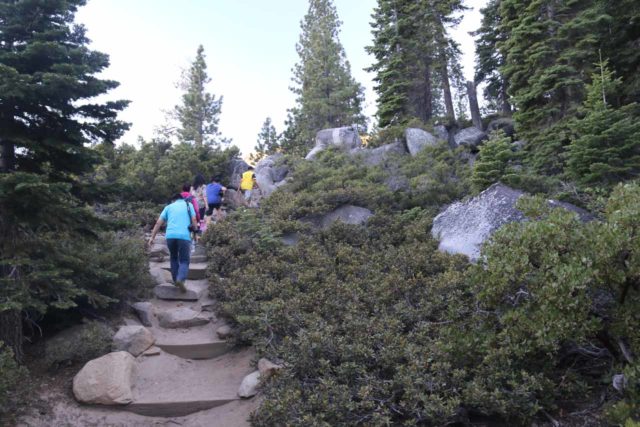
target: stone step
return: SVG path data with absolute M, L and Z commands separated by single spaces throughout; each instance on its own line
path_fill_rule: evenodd
M 133 402 L 121 408 L 142 415 L 156 417 L 178 417 L 227 404 L 239 400 L 237 393 L 244 377 L 253 371 L 250 363 L 255 354 L 249 349 L 228 353 L 216 359 L 202 360 L 188 360 L 164 353 L 158 356 L 138 359 L 133 397 Z
M 154 289 L 154 293 L 157 298 L 165 300 L 196 301 L 197 301 L 208 294 L 208 284 L 206 280 L 194 281 L 189 280 L 184 283 L 187 291 L 183 292 L 173 284 L 168 283 L 156 286 Z
M 188 280 L 201 280 L 206 278 L 207 263 L 190 263 L 189 267 Z M 170 263 L 163 263 L 158 265 L 165 270 L 170 271 Z

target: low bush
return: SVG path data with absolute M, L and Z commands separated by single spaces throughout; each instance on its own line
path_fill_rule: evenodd
M 73 326 L 57 334 L 46 341 L 45 345 L 44 364 L 49 369 L 56 369 L 62 366 L 78 363 L 84 363 L 88 361 L 102 356 L 110 351 L 112 339 L 114 335 L 114 331 L 107 324 L 97 321 L 89 321 L 84 324 Z
M 18 405 L 22 400 L 23 396 L 26 392 L 26 381 L 28 377 L 28 372 L 25 368 L 17 364 L 13 357 L 13 352 L 0 341 L 0 422 L 14 411 Z

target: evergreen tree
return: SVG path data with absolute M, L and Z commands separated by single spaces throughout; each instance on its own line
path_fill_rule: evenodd
M 338 18 L 337 12 L 331 0 L 310 0 L 308 11 L 301 24 L 302 33 L 296 47 L 299 59 L 293 70 L 293 93 L 297 96 L 296 105 L 290 112 L 290 116 L 296 119 L 288 121 L 289 126 L 296 127 L 284 132 L 285 138 L 283 149 L 299 153 L 303 153 L 313 144 L 316 132 L 322 129 L 356 124 L 364 126 L 366 122 L 362 112 L 362 105 L 364 101 L 363 87 L 353 79 L 344 50 L 339 40 L 339 28 L 341 24 Z
M 460 52 L 457 44 L 447 35 L 446 27 L 458 23 L 455 13 L 464 10 L 461 0 L 378 0 L 378 5 L 374 12 L 372 21 L 373 45 L 366 48 L 377 60 L 368 70 L 376 73 L 375 81 L 378 94 L 378 119 L 381 127 L 405 123 L 413 118 L 426 122 L 441 112 L 455 121 L 454 100 L 451 87 L 454 79 L 454 89 L 463 90 L 463 81 L 458 58 Z
M 199 45 L 195 59 L 188 70 L 184 73 L 181 81 L 178 86 L 183 90 L 182 103 L 174 108 L 174 116 L 179 121 L 178 135 L 183 142 L 193 142 L 197 147 L 206 144 L 219 144 L 225 141 L 220 141 L 219 123 L 223 98 L 208 92 L 206 87 L 211 80 L 207 73 L 207 65 L 205 60 L 204 47 Z
M 481 27 L 472 34 L 476 37 L 475 43 L 476 49 L 476 60 L 475 83 L 487 82 L 484 91 L 484 97 L 493 110 L 497 111 L 503 115 L 511 116 L 512 110 L 508 94 L 508 82 L 501 71 L 505 64 L 505 58 L 498 46 L 506 41 L 506 35 L 501 30 L 501 19 L 499 11 L 500 0 L 490 0 L 486 7 L 480 10 L 483 16 Z
M 640 173 L 640 120 L 640 108 L 635 102 L 619 108 L 613 108 L 608 100 L 608 96 L 617 93 L 622 83 L 621 78 L 616 79 L 605 61 L 598 64 L 597 72 L 592 75 L 592 81 L 588 88 L 588 95 L 584 105 L 585 111 L 584 117 L 575 121 L 573 128 L 575 135 L 569 148 L 568 171 L 577 181 L 585 185 L 597 184 L 612 185 L 624 179 L 639 177 Z
M 473 172 L 471 180 L 476 191 L 481 191 L 498 181 L 507 175 L 510 161 L 514 159 L 514 154 L 511 148 L 511 139 L 505 135 L 502 131 L 492 132 L 489 140 L 484 143 L 480 148 L 479 154 L 473 168 Z
M 86 0 L 24 0 L 0 2 L 0 133 L 0 236 L 0 340 L 11 346 L 17 358 L 21 356 L 22 334 L 21 312 L 28 310 L 43 312 L 50 306 L 64 309 L 73 306 L 78 298 L 85 298 L 97 304 L 105 303 L 110 300 L 93 287 L 92 282 L 78 279 L 79 273 L 93 266 L 80 259 L 85 236 L 94 234 L 101 224 L 76 196 L 82 193 L 83 182 L 78 178 L 90 170 L 100 159 L 98 152 L 89 148 L 90 143 L 103 142 L 112 143 L 127 129 L 127 125 L 117 119 L 117 113 L 128 104 L 124 101 L 97 103 L 94 98 L 118 86 L 117 82 L 100 79 L 96 76 L 108 66 L 108 55 L 88 49 L 85 28 L 73 23 L 75 13 Z M 103 273 L 95 269 L 93 278 Z
M 267 117 L 265 120 L 259 133 L 254 151 L 250 157 L 252 162 L 257 162 L 266 156 L 270 155 L 278 151 L 279 147 L 279 137 L 270 117 Z
M 598 0 L 560 2 L 553 0 L 501 0 L 499 33 L 507 35 L 503 42 L 498 43 L 506 62 L 501 71 L 509 83 L 509 90 L 517 110 L 514 115 L 519 136 L 527 141 L 528 160 L 536 170 L 546 173 L 560 173 L 563 168 L 562 153 L 569 140 L 569 122 L 576 114 L 584 98 L 584 76 L 592 72 L 595 53 L 611 18 Z

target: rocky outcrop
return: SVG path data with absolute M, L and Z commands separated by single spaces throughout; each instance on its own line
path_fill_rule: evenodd
M 262 197 L 267 197 L 280 186 L 283 185 L 285 179 L 290 171 L 287 165 L 283 163 L 284 156 L 281 154 L 274 154 L 263 159 L 258 163 L 255 169 L 256 180 L 261 191 Z
M 433 130 L 435 131 L 433 133 L 434 135 L 438 141 L 444 141 L 448 142 L 450 138 L 450 136 L 449 131 L 445 125 L 436 125 Z
M 143 326 L 130 325 L 121 327 L 113 338 L 112 351 L 127 351 L 136 357 L 148 349 L 155 343 L 155 339 L 150 330 Z
M 474 127 L 470 127 L 461 130 L 456 133 L 454 137 L 454 141 L 457 146 L 463 145 L 468 146 L 473 148 L 478 146 L 484 141 L 488 138 L 486 133 Z
M 230 178 L 229 184 L 229 188 L 233 188 L 235 189 L 239 188 L 242 174 L 247 171 L 249 166 L 247 162 L 246 162 L 240 158 L 233 158 L 229 163 L 227 169 L 227 173 Z M 207 177 L 208 180 L 211 177 Z
M 159 285 L 165 284 L 173 282 L 172 277 L 170 272 L 160 267 L 150 267 L 149 272 L 155 283 Z
M 373 216 L 373 212 L 368 209 L 351 205 L 344 205 L 327 214 L 309 216 L 301 219 L 301 221 L 309 223 L 315 227 L 324 229 L 327 228 L 337 221 L 353 225 L 361 225 L 367 222 L 370 217 Z
M 320 131 L 316 134 L 315 147 L 307 154 L 306 159 L 311 160 L 316 157 L 318 153 L 330 147 L 335 147 L 343 151 L 350 151 L 361 146 L 361 141 L 359 136 L 357 130 L 352 127 L 343 127 L 339 128 L 325 129 Z
M 482 245 L 499 227 L 511 222 L 520 222 L 525 220 L 524 214 L 516 208 L 516 203 L 525 193 L 502 184 L 496 183 L 475 197 L 467 201 L 455 203 L 449 206 L 433 220 L 432 235 L 440 241 L 439 249 L 445 252 L 463 254 L 469 257 L 471 261 L 478 261 Z M 548 201 L 552 207 L 562 207 L 578 214 L 582 220 L 589 220 L 593 217 L 587 212 L 575 206 L 565 203 L 554 201 Z
M 407 148 L 410 154 L 414 157 L 421 151 L 426 147 L 433 146 L 437 144 L 437 138 L 430 133 L 418 128 L 409 128 L 405 130 L 405 136 Z
M 76 399 L 82 403 L 108 405 L 126 405 L 133 401 L 132 387 L 135 373 L 135 359 L 129 352 L 120 351 L 111 353 L 88 362 L 73 379 L 73 392 Z

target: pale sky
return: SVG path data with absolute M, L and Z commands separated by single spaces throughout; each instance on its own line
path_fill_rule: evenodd
M 120 115 L 121 119 L 132 123 L 131 129 L 119 142 L 135 143 L 139 135 L 150 139 L 155 127 L 165 122 L 165 112 L 180 102 L 180 91 L 174 87 L 183 68 L 187 68 L 195 56 L 198 45 L 204 45 L 211 82 L 208 91 L 224 97 L 220 125 L 223 136 L 231 138 L 245 155 L 252 151 L 264 119 L 270 115 L 279 133 L 283 130 L 287 109 L 294 105 L 294 96 L 290 91 L 292 68 L 298 59 L 295 48 L 300 32 L 300 22 L 309 6 L 306 0 L 181 0 L 89 0 L 76 16 L 76 20 L 86 26 L 93 48 L 110 55 L 111 66 L 102 76 L 121 82 L 121 86 L 109 94 L 108 99 L 128 99 L 132 104 Z M 372 118 L 375 113 L 375 96 L 371 74 L 364 71 L 374 60 L 364 52 L 364 47 L 371 44 L 370 18 L 377 0 L 334 0 L 342 24 L 340 39 L 345 49 L 355 79 L 366 87 L 366 115 Z M 478 28 L 480 21 L 479 8 L 483 7 L 487 0 L 466 0 L 466 5 L 475 8 L 467 12 L 463 23 L 453 34 L 464 51 L 463 65 L 468 79 L 473 75 L 474 52 L 473 41 L 468 32 Z

